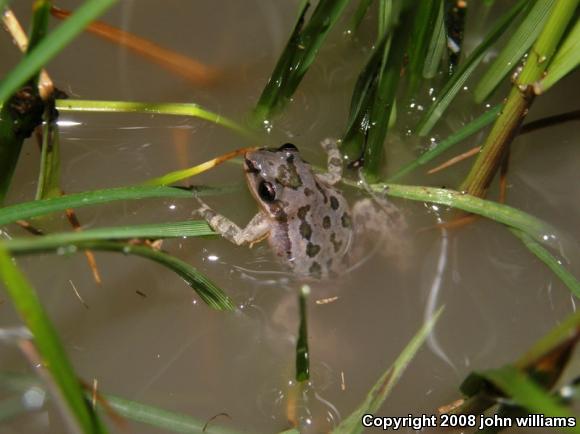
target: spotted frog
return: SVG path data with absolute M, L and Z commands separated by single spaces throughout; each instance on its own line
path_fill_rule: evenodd
M 393 205 L 377 207 L 369 198 L 359 201 L 351 208 L 340 190 L 334 187 L 342 178 L 342 160 L 336 141 L 328 139 L 321 143 L 328 156 L 328 172 L 321 174 L 315 173 L 310 164 L 302 159 L 297 148 L 291 144 L 285 144 L 278 148 L 264 148 L 247 152 L 244 157 L 244 168 L 248 186 L 260 209 L 244 229 L 239 228 L 236 224 L 213 210 L 200 200 L 198 212 L 216 232 L 237 245 L 248 243 L 252 245 L 267 238 L 275 254 L 292 269 L 295 274 L 303 278 L 322 279 L 338 275 L 358 261 L 364 249 L 356 248 L 354 244 L 362 239 L 365 232 L 382 232 L 385 225 L 393 227 L 393 215 L 397 218 L 398 232 L 404 225 L 397 212 L 392 213 Z

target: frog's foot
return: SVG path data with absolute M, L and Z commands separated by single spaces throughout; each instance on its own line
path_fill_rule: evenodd
M 355 203 L 352 209 L 353 219 L 357 249 L 361 249 L 361 252 L 355 252 L 355 257 L 362 259 L 365 253 L 369 251 L 369 245 L 374 246 L 370 250 L 379 252 L 384 257 L 395 262 L 399 269 L 405 269 L 409 266 L 410 248 L 408 233 L 408 227 L 405 217 L 397 206 L 383 198 L 365 198 Z
M 327 138 L 321 142 L 321 145 L 327 154 L 327 173 L 316 175 L 320 180 L 328 185 L 333 185 L 339 182 L 342 178 L 343 167 L 342 156 L 338 147 L 338 144 L 336 140 Z
M 263 213 L 259 213 L 255 215 L 245 228 L 242 229 L 226 217 L 219 214 L 198 198 L 197 199 L 201 206 L 194 212 L 201 216 L 209 225 L 217 233 L 236 245 L 242 245 L 248 243 L 252 245 L 267 238 L 270 228 L 269 222 Z

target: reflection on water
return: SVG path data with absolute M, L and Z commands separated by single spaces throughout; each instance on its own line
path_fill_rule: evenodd
M 207 420 L 222 412 L 230 416 L 212 421 L 251 432 L 277 432 L 289 426 L 288 418 L 299 421 L 304 432 L 326 432 L 350 414 L 428 316 L 445 304 L 445 311 L 433 335 L 406 372 L 381 411 L 384 416 L 429 413 L 458 397 L 457 384 L 472 370 L 498 366 L 517 357 L 576 307 L 566 288 L 501 225 L 481 219 L 464 228 L 440 230 L 433 227 L 454 217 L 452 210 L 392 199 L 408 215 L 411 266 L 405 271 L 375 254 L 339 280 L 312 285 L 309 313 L 312 382 L 300 390 L 293 380 L 297 322 L 296 287 L 291 276 L 273 259 L 266 243 L 251 248 L 234 246 L 215 237 L 169 240 L 163 248 L 201 269 L 231 295 L 239 309 L 231 314 L 210 311 L 178 276 L 144 259 L 96 253 L 104 284 L 96 286 L 82 255 L 43 255 L 19 259 L 56 324 L 79 375 L 88 382 L 97 377 L 101 390 Z M 209 0 L 194 2 L 169 2 L 162 8 L 152 0 L 124 3 L 106 16 L 107 21 L 225 70 L 227 79 L 212 88 L 198 88 L 121 49 L 85 34 L 50 65 L 49 72 L 63 89 L 78 98 L 195 102 L 236 119 L 243 119 L 258 97 L 294 22 L 297 2 Z M 67 113 L 62 119 L 63 189 L 68 192 L 127 185 L 207 160 L 247 143 L 230 131 L 199 120 L 159 116 Z M 546 240 L 564 246 L 560 255 L 578 276 L 578 214 L 577 192 L 561 190 L 576 176 L 579 159 L 572 123 L 548 132 L 541 131 L 517 138 L 510 168 L 508 203 L 551 223 L 562 235 Z M 374 40 L 370 23 L 353 42 L 337 28 L 285 114 L 265 126 L 273 145 L 293 140 L 306 160 L 322 165 L 325 158 L 318 145 L 322 138 L 340 136 L 344 128 L 352 86 Z M 145 201 L 112 204 L 77 210 L 83 226 L 98 227 L 190 219 L 196 206 L 193 200 Z M 433 143 L 406 136 L 431 96 L 427 93 L 398 114 L 400 129 L 389 141 L 387 170 L 394 170 Z M 30 200 L 34 195 L 39 156 L 32 141 L 27 143 L 9 201 Z M 243 226 L 257 209 L 246 190 L 209 199 L 211 206 Z M 547 94 L 531 113 L 532 118 L 565 111 L 580 97 L 571 79 Z M 419 171 L 404 182 L 440 186 L 458 186 L 468 166 L 464 164 L 431 176 Z M 196 183 L 214 185 L 244 182 L 239 165 L 224 165 L 196 179 Z M 433 133 L 434 141 L 446 136 L 476 116 L 462 107 L 454 107 Z M 8 432 L 45 432 L 49 417 L 28 422 L 22 416 L 6 425 Z M 14 346 L 2 345 L 1 369 L 26 371 L 26 365 Z M 0 326 L 9 327 L 19 323 L 7 302 L 0 305 Z M 57 216 L 47 224 L 47 231 L 69 230 L 64 218 Z M 0 41 L 2 52 L 18 58 L 6 41 Z M 71 288 L 72 282 L 89 308 L 82 306 Z M 140 424 L 134 432 L 161 432 Z M 470 90 L 459 96 L 469 108 Z M 52 433 L 60 430 L 51 412 Z M 73 0 L 63 1 L 61 7 L 77 7 Z M 21 230 L 11 227 L 10 236 L 22 236 Z M 348 200 L 360 197 L 347 189 Z

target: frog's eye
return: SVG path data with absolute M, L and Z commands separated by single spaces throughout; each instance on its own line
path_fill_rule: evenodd
M 298 150 L 296 146 L 290 143 L 286 143 L 281 146 L 280 146 L 279 150 L 292 150 L 296 151 Z
M 272 202 L 275 200 L 276 194 L 275 190 L 272 184 L 266 181 L 262 181 L 259 185 L 258 189 L 258 193 L 261 199 L 265 201 L 266 202 Z

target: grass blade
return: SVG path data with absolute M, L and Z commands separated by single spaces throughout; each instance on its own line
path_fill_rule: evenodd
M 172 270 L 185 280 L 206 304 L 214 309 L 230 311 L 236 308 L 225 293 L 210 280 L 189 264 L 162 251 L 156 250 L 147 246 L 113 241 L 90 240 L 84 241 L 70 241 L 64 245 L 57 243 L 44 243 L 41 236 L 27 241 L 21 240 L 12 245 L 21 248 L 12 250 L 13 253 L 22 254 L 39 253 L 59 250 L 65 253 L 75 253 L 79 250 L 96 250 L 122 253 L 127 255 L 132 254 L 152 260 Z M 6 248 L 11 248 L 8 244 Z
M 33 49 L 28 54 L 17 66 L 12 69 L 0 83 L 0 102 L 4 102 L 21 86 L 35 74 L 39 72 L 42 67 L 76 37 L 86 26 L 91 21 L 103 13 L 114 4 L 116 0 L 87 0 L 73 15 L 71 18 L 62 24 L 45 38 Z
M 551 255 L 549 251 L 545 249 L 542 245 L 537 242 L 528 235 L 518 230 L 512 229 L 512 232 L 523 242 L 525 246 L 549 268 L 570 290 L 575 297 L 580 298 L 580 282 L 567 270 L 563 267 L 562 262 Z
M 557 231 L 548 224 L 535 217 L 515 208 L 448 189 L 429 187 L 401 185 L 397 184 L 372 184 L 370 188 L 378 193 L 385 192 L 391 196 L 439 204 L 449 206 L 482 216 L 522 231 L 542 243 L 549 242 Z
M 300 10 L 298 20 L 288 42 L 281 55 L 269 80 L 264 89 L 254 110 L 254 117 L 259 122 L 267 119 L 285 106 L 293 94 L 316 57 L 320 48 L 329 32 L 338 20 L 349 1 L 345 0 L 320 0 L 308 22 L 304 25 L 306 12 L 310 4 L 309 0 L 304 3 Z
M 534 382 L 522 372 L 511 366 L 507 366 L 496 370 L 492 370 L 481 373 L 481 375 L 489 380 L 497 387 L 505 393 L 519 405 L 527 409 L 533 414 L 541 414 L 547 417 L 562 417 L 575 419 L 570 410 L 562 406 L 556 399 Z M 570 432 L 580 433 L 580 426 L 575 425 Z
M 434 25 L 433 32 L 430 43 L 426 53 L 426 56 L 422 73 L 423 77 L 429 79 L 435 77 L 438 71 L 441 60 L 445 51 L 447 39 L 444 17 L 444 7 L 443 0 L 439 0 L 439 8 Z
M 360 0 L 349 26 L 348 32 L 353 33 L 357 31 L 371 4 L 372 4 L 373 0 Z
M 512 24 L 513 21 L 522 10 L 528 3 L 528 0 L 519 0 L 512 8 L 498 19 L 492 28 L 484 39 L 474 50 L 457 70 L 440 92 L 435 102 L 432 104 L 419 123 L 416 128 L 418 136 L 426 136 L 441 117 L 452 101 L 464 85 L 471 74 L 482 60 L 485 53 Z
M 191 434 L 241 434 L 240 432 L 212 423 L 208 424 L 201 420 L 192 418 L 191 416 L 162 409 L 154 406 L 131 400 L 118 396 L 104 393 L 102 396 L 105 403 L 114 411 L 119 415 L 127 419 L 145 424 L 162 429 L 165 432 L 173 432 Z M 29 375 L 9 372 L 0 372 L 0 385 L 3 389 L 18 392 L 22 392 L 32 387 L 40 387 L 39 380 Z M 103 405 L 102 400 L 97 400 L 97 405 L 101 406 L 101 410 L 107 410 Z M 91 397 L 88 392 L 87 398 Z
M 36 293 L 25 278 L 8 254 L 4 246 L 0 243 L 0 275 L 8 294 L 20 316 L 34 337 L 35 343 L 64 400 L 68 405 L 78 425 L 83 433 L 96 433 L 101 432 L 101 424 L 96 420 L 97 416 L 91 410 L 84 398 L 82 390 L 64 349 L 52 324 L 45 312 Z
M 300 323 L 299 324 L 298 338 L 296 345 L 296 380 L 299 382 L 303 382 L 309 380 L 310 376 L 309 351 L 308 340 L 307 313 L 307 300 L 310 293 L 310 288 L 305 284 L 301 289 L 298 298 Z
M 0 209 L 0 226 L 20 220 L 24 220 L 34 217 L 48 214 L 59 211 L 63 211 L 69 208 L 78 208 L 123 200 L 136 200 L 150 198 L 183 198 L 190 199 L 197 195 L 202 196 L 209 196 L 233 191 L 238 187 L 216 187 L 194 186 L 189 189 L 159 186 L 132 186 L 89 191 L 36 201 L 20 203 Z
M 495 106 L 443 140 L 434 148 L 427 151 L 421 155 L 415 160 L 406 165 L 400 169 L 387 180 L 392 182 L 401 178 L 417 168 L 426 164 L 431 161 L 456 144 L 460 142 L 484 128 L 495 120 L 501 111 L 502 104 Z
M 411 30 L 413 37 L 408 38 L 407 55 L 408 61 L 407 70 L 409 83 L 408 84 L 407 94 L 411 95 L 415 94 L 419 85 L 423 78 L 423 71 L 425 67 L 427 56 L 432 53 L 428 51 L 434 43 L 436 47 L 439 42 L 435 39 L 441 36 L 440 32 L 443 25 L 443 0 L 435 0 L 419 2 L 413 10 L 413 26 Z M 436 61 L 438 66 L 440 60 L 440 56 Z M 439 24 L 439 28 L 435 27 Z
M 36 200 L 54 197 L 61 195 L 60 180 L 60 146 L 59 131 L 56 123 L 56 119 L 51 119 L 51 109 L 45 109 L 41 149 L 41 157 L 39 175 L 37 186 L 36 196 Z
M 558 50 L 548 69 L 547 74 L 538 84 L 538 88 L 539 92 L 545 92 L 562 78 L 580 65 L 580 20 L 578 20 Z
M 350 434 L 361 433 L 364 429 L 361 423 L 362 416 L 365 414 L 375 414 L 379 409 L 408 366 L 427 337 L 431 332 L 443 310 L 441 307 L 435 315 L 426 322 L 409 342 L 388 370 L 382 375 L 361 404 L 333 430 L 333 434 Z
M 553 57 L 565 31 L 574 15 L 578 5 L 578 0 L 565 0 L 556 2 L 538 37 L 529 53 L 527 60 L 521 72 L 517 78 L 504 104 L 504 108 L 487 137 L 477 158 L 466 178 L 461 185 L 460 189 L 476 196 L 484 196 L 496 173 L 503 162 L 505 153 L 526 116 L 534 100 L 534 84 L 542 78 Z
M 57 233 L 34 237 L 13 238 L 5 241 L 6 248 L 14 253 L 25 253 L 43 250 L 49 250 L 84 241 L 111 240 L 155 239 L 193 237 L 216 235 L 205 221 L 197 220 L 187 221 L 117 227 L 96 228 L 80 231 Z
M 153 103 L 143 102 L 109 101 L 79 100 L 67 99 L 65 100 L 56 100 L 56 107 L 59 111 L 84 112 L 119 113 L 132 113 L 155 114 L 185 116 L 196 117 L 230 129 L 246 137 L 251 138 L 255 136 L 252 132 L 245 127 L 221 115 L 214 113 L 203 108 L 196 104 L 188 103 Z
M 555 0 L 536 0 L 533 6 L 525 18 L 516 30 L 505 47 L 502 50 L 496 59 L 488 69 L 475 88 L 474 93 L 474 98 L 477 103 L 483 102 L 497 87 L 510 71 L 514 69 L 522 57 L 532 45 L 537 38 L 551 10 Z

